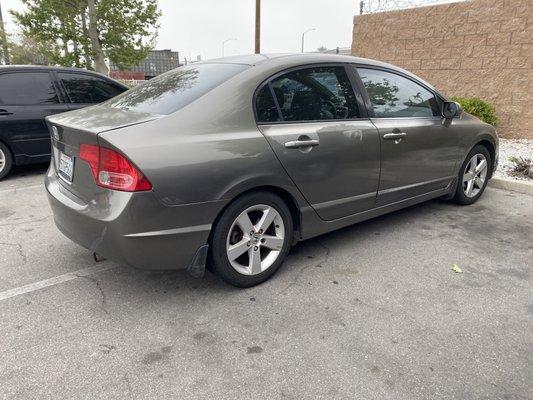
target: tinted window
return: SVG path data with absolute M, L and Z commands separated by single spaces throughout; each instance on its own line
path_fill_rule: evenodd
M 429 117 L 438 115 L 438 105 L 434 95 L 428 90 L 411 80 L 395 74 L 379 70 L 359 68 L 358 71 L 370 98 L 373 108 L 376 117 L 386 118 L 403 117 Z
M 351 119 L 359 117 L 356 99 L 344 67 L 316 67 L 290 72 L 273 80 L 271 84 L 285 121 L 301 121 Z
M 72 103 L 93 104 L 100 103 L 118 95 L 125 90 L 121 87 L 98 77 L 82 74 L 60 72 L 58 75 L 61 80 Z
M 270 89 L 270 86 L 267 84 L 258 92 L 256 100 L 256 105 L 258 122 L 273 122 L 280 121 L 281 119 L 279 114 Z
M 222 83 L 250 67 L 246 65 L 230 64 L 198 64 L 181 67 L 170 71 L 144 83 L 113 99 L 106 103 L 109 106 L 143 112 L 161 114 L 169 114 L 189 104 Z
M 8 73 L 0 74 L 0 104 L 5 105 L 25 105 L 48 104 L 58 103 L 58 98 L 49 72 L 21 72 L 19 73 Z

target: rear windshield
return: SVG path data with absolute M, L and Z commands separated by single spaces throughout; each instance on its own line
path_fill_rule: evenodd
M 197 64 L 193 65 L 183 66 L 163 74 L 144 83 L 108 101 L 104 105 L 134 111 L 167 115 L 176 111 L 191 103 L 211 90 L 250 66 L 239 64 Z

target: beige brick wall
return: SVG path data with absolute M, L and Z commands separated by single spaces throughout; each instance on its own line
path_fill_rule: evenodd
M 381 60 L 397 65 L 413 72 L 429 82 L 446 96 L 477 96 L 491 102 L 496 107 L 499 120 L 498 131 L 501 137 L 533 139 L 533 0 L 474 0 L 428 7 L 356 16 L 354 20 L 352 51 L 353 55 Z

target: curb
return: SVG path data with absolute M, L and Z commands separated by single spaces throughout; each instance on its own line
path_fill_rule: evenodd
M 495 188 L 502 189 L 524 194 L 531 195 L 533 196 L 533 182 L 516 180 L 503 178 L 499 177 L 494 177 L 489 180 L 488 186 Z

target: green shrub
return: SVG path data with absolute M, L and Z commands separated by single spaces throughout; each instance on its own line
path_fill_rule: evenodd
M 479 98 L 475 97 L 459 97 L 457 96 L 452 98 L 452 100 L 457 102 L 460 104 L 464 111 L 475 116 L 479 118 L 483 121 L 489 124 L 494 126 L 497 124 L 497 120 L 495 107 L 491 104 Z

